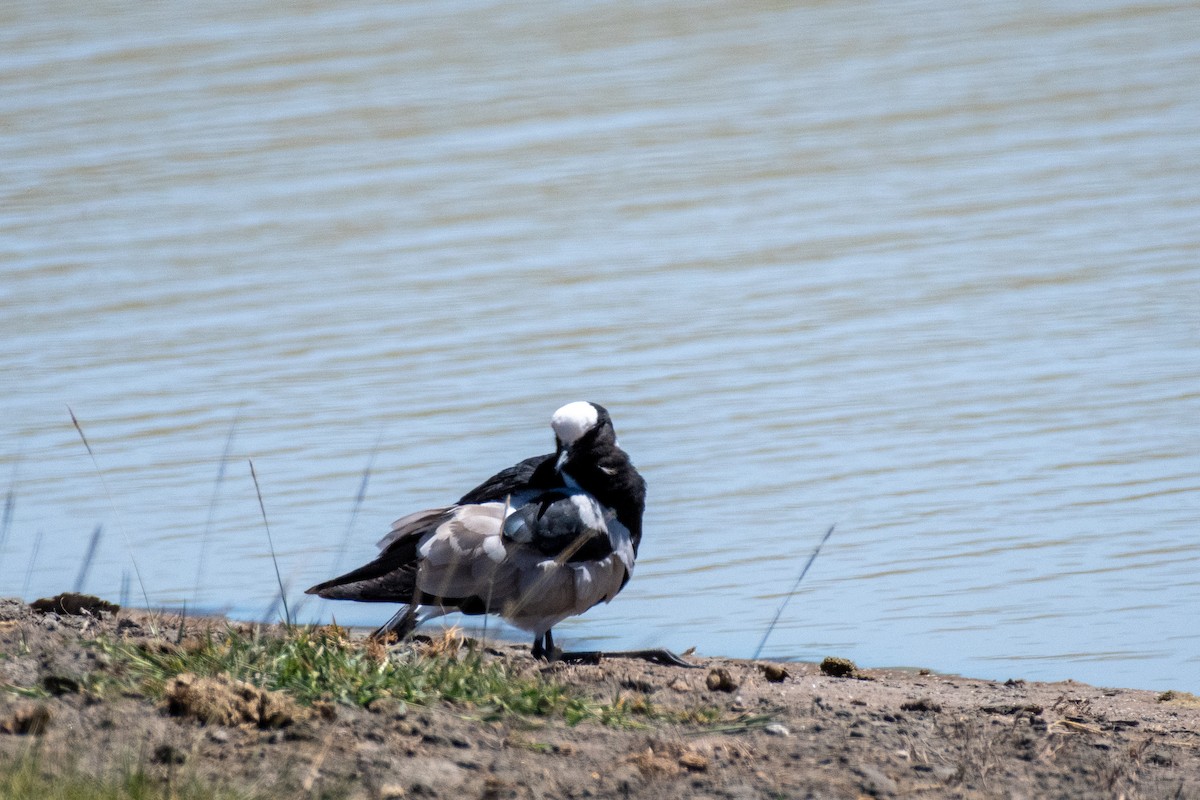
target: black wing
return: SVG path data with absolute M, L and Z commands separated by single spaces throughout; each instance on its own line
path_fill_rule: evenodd
M 561 478 L 554 468 L 556 455 L 552 453 L 528 458 L 492 476 L 460 498 L 457 505 L 475 504 L 489 502 L 503 502 L 508 496 L 533 493 L 535 495 L 549 489 L 562 486 Z M 513 505 L 520 505 L 526 498 L 522 498 Z
M 451 508 L 427 509 L 396 520 L 390 533 L 380 541 L 381 552 L 374 560 L 361 567 L 307 589 L 306 594 L 316 594 L 327 599 L 346 599 L 367 602 L 408 602 L 412 601 L 419 561 L 418 548 L 423 537 L 448 519 Z
M 579 562 L 603 558 L 614 551 L 604 514 L 604 510 L 594 498 L 584 493 L 568 493 L 563 490 L 551 490 L 530 502 L 515 509 L 504 523 L 504 538 L 531 545 L 546 556 L 563 557 L 566 562 Z

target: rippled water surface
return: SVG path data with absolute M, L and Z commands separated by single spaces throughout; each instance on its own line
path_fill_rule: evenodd
M 114 597 L 263 617 L 278 590 L 247 460 L 253 462 L 293 607 L 304 587 L 365 559 L 395 516 L 452 499 L 494 470 L 550 447 L 549 413 L 582 397 L 606 404 L 650 487 L 646 538 L 634 580 L 617 600 L 555 630 L 568 645 L 699 647 L 703 653 L 749 656 L 822 532 L 838 527 L 765 647 L 770 658 L 850 657 L 867 666 L 910 665 L 973 674 L 1200 690 L 1200 21 L 1193 3 L 337 3 L 15 3 L 0 8 L 0 486 L 9 498 L 0 545 L 0 593 L 35 597 L 75 586 Z M 299 616 L 376 624 L 391 608 L 310 602 Z M 94 467 L 70 421 L 72 407 L 96 452 Z

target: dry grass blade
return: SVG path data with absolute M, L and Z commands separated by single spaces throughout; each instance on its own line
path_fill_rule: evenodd
M 88 548 L 82 561 L 72 590 L 76 593 L 81 592 L 83 588 L 92 563 L 94 559 L 103 531 L 103 525 L 97 525 L 91 537 Z
M 492 602 L 495 584 L 495 570 L 493 570 L 489 576 L 488 583 L 488 591 L 485 601 L 485 608 L 490 611 Z M 501 528 L 503 529 L 504 521 L 508 518 L 511 508 L 511 494 L 505 496 L 504 505 L 501 516 Z M 482 642 L 484 647 L 486 647 L 488 634 L 488 624 L 490 613 L 483 614 L 483 625 Z
M 341 574 L 342 568 L 356 522 L 364 502 L 377 453 L 383 438 L 381 434 L 377 439 L 370 453 L 362 474 L 359 486 L 352 508 L 349 520 L 331 572 L 335 575 Z M 299 620 L 303 610 L 313 597 L 307 594 L 300 597 L 294 609 L 295 618 Z M 307 560 L 299 570 L 300 574 L 307 573 Z
M 279 599 L 283 606 L 286 625 L 290 627 L 292 622 L 286 596 L 286 590 L 281 575 L 264 505 L 261 491 L 252 459 L 249 459 L 249 465 L 267 537 L 279 589 Z
M 29 589 L 32 575 L 39 552 L 44 532 L 39 530 L 36 534 L 34 540 L 29 561 L 27 567 L 26 574 L 21 594 L 22 599 L 29 597 Z
M 815 560 L 824 544 L 830 537 L 837 523 L 831 525 L 813 551 L 787 595 L 784 599 L 771 622 L 768 626 L 752 658 L 754 660 L 758 659 L 770 635 L 786 607 L 798 589 L 807 572 Z
M 94 468 L 102 484 L 118 527 L 127 550 L 147 609 L 151 606 L 145 583 L 142 578 L 133 547 L 122 523 L 104 474 L 101 470 L 93 450 L 73 410 L 68 406 L 68 411 L 74 426 L 78 433 L 88 453 Z
M 210 539 L 220 492 L 230 456 L 237 427 L 240 421 L 241 411 L 240 405 L 230 426 L 222 454 L 207 513 L 206 523 L 202 537 L 197 562 L 197 567 L 194 590 L 192 596 L 195 603 L 198 599 L 205 563 L 208 544 Z
M 529 587 L 525 589 L 516 602 L 506 609 L 507 613 L 514 616 L 525 609 L 528 604 L 540 597 L 540 592 L 549 581 L 557 577 L 554 571 L 545 570 Z M 562 568 L 593 536 L 592 531 L 585 531 L 577 537 L 565 548 L 556 555 L 553 560 L 558 568 Z
M 2 518 L 0 518 L 0 552 L 2 552 L 5 544 L 15 510 L 15 496 L 20 458 L 19 455 L 17 460 L 14 464 L 9 488 L 6 494 L 4 509 Z
M 337 557 L 333 570 L 333 574 L 339 574 L 341 569 L 352 533 L 367 492 L 373 467 L 382 439 L 382 434 L 377 439 L 369 455 L 367 463 L 363 471 L 358 489 L 347 526 Z
M 1060 727 L 1068 730 L 1096 735 L 1100 735 L 1104 732 L 1098 728 L 1067 719 L 1058 719 L 1050 727 Z
M 461 650 L 466 641 L 459 626 L 455 625 L 443 630 L 439 636 L 433 637 L 426 643 L 419 647 L 419 651 L 426 657 L 438 657 L 453 656 Z

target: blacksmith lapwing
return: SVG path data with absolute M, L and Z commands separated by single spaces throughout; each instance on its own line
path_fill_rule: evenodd
M 555 452 L 529 458 L 492 476 L 451 505 L 417 512 L 398 519 L 379 544 L 382 553 L 369 564 L 306 590 L 323 598 L 406 604 L 374 636 L 405 636 L 423 621 L 455 611 L 470 615 L 496 613 L 514 626 L 534 634 L 533 656 L 553 660 L 556 656 L 551 630 L 556 623 L 615 597 L 631 576 L 641 538 L 646 483 L 618 443 L 609 412 L 598 404 L 580 401 L 561 406 L 550 419 L 556 443 Z M 663 662 L 685 664 L 665 650 L 624 653 Z M 602 653 L 562 654 L 564 658 L 596 658 Z

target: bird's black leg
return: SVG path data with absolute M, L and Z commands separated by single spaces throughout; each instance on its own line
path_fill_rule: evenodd
M 399 641 L 404 639 L 416 628 L 416 606 L 410 605 L 403 607 L 382 626 L 374 631 L 368 638 L 385 643 L 392 641 Z
M 544 634 L 538 635 L 535 639 L 531 651 L 532 656 L 536 659 L 543 659 L 550 661 L 554 661 L 554 646 L 551 632 L 548 629 Z

